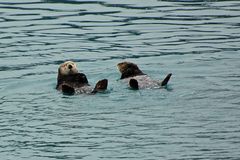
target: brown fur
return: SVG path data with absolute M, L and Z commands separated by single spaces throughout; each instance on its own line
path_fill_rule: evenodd
M 136 64 L 129 62 L 125 62 L 127 61 L 119 63 L 118 62 L 117 66 L 119 70 L 121 73 L 121 79 L 132 77 L 140 75 L 145 75 L 138 67 Z
M 121 78 L 119 79 L 123 79 L 127 81 L 129 85 L 132 89 L 149 88 L 158 88 L 162 86 L 166 86 L 168 82 L 169 81 L 172 74 L 171 73 L 166 76 L 163 81 L 152 80 L 149 76 L 142 72 L 137 65 L 131 62 L 125 62 L 127 61 L 119 63 L 118 62 L 117 66 L 121 74 Z
M 85 74 L 83 73 L 79 73 L 75 63 L 71 61 L 67 61 L 65 62 L 59 66 L 58 72 L 57 83 L 56 89 L 63 92 L 64 93 L 68 94 L 81 93 L 86 93 L 90 94 L 95 93 L 101 91 L 103 91 L 107 89 L 108 81 L 107 79 L 100 80 L 95 86 L 95 88 L 91 87 L 88 82 L 88 80 Z

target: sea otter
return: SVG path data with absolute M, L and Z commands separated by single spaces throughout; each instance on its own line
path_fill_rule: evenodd
M 67 61 L 65 62 L 59 66 L 58 71 L 57 84 L 56 89 L 63 92 L 65 94 L 71 95 L 76 94 L 86 93 L 87 94 L 95 94 L 95 93 L 103 91 L 107 89 L 108 81 L 107 79 L 104 79 L 97 82 L 94 88 L 93 87 L 89 85 L 88 80 L 85 74 L 83 73 L 79 73 L 77 67 L 76 63 L 75 63 L 71 61 Z
M 151 79 L 148 75 L 142 72 L 137 65 L 131 62 L 126 62 L 126 61 L 117 64 L 117 68 L 118 68 L 121 74 L 121 78 L 119 79 L 123 79 L 129 83 L 130 88 L 135 89 L 152 88 L 161 88 L 162 86 L 166 86 L 168 83 L 172 74 L 170 73 L 163 79 L 165 80 L 159 81 Z

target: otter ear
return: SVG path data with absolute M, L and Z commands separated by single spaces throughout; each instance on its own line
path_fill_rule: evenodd
M 63 85 L 62 86 L 62 91 L 64 95 L 73 95 L 75 93 L 75 89 L 72 87 L 65 84 Z

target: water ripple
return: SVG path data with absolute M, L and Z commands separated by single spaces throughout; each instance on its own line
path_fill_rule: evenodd
M 23 2 L 13 0 L 9 2 L 0 2 L 0 74 L 0 119 L 0 154 L 3 159 L 180 159 L 239 159 L 239 152 L 239 103 L 239 49 L 240 3 L 236 1 L 176 0 L 156 0 L 142 1 L 132 0 L 128 1 L 92 0 L 27 0 Z M 76 62 L 80 71 L 86 73 L 91 84 L 102 78 L 109 78 L 109 90 L 106 94 L 66 96 L 55 90 L 58 65 L 67 60 L 72 60 Z M 169 85 L 170 89 L 133 91 L 118 80 L 120 76 L 116 68 L 116 64 L 124 59 L 136 62 L 143 71 L 156 79 L 161 79 L 168 73 L 174 73 Z

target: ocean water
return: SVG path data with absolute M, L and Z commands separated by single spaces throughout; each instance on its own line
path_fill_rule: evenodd
M 235 160 L 240 158 L 240 42 L 240 1 L 196 0 L 90 0 L 86 1 L 82 0 L 14 0 L 6 1 L 0 0 L 0 154 L 1 160 L 46 160 L 63 159 L 74 160 L 78 159 L 91 160 L 133 160 L 191 160 L 218 160 L 222 159 Z M 100 79 L 107 78 L 109 82 L 108 92 L 102 94 L 66 96 L 55 90 L 58 65 L 67 60 L 72 60 L 76 62 L 80 71 L 86 74 L 92 86 Z M 130 90 L 127 85 L 119 80 L 120 75 L 115 65 L 122 61 L 131 61 L 138 64 L 140 68 L 154 79 L 162 79 L 169 73 L 174 74 L 166 89 L 148 89 L 136 91 Z

